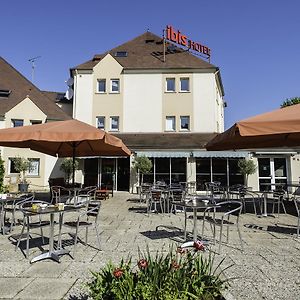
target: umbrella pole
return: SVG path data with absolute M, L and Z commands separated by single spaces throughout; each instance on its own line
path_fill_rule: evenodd
M 75 146 L 76 148 L 75 143 L 73 143 L 73 150 L 72 165 L 72 184 L 74 188 L 75 186 Z

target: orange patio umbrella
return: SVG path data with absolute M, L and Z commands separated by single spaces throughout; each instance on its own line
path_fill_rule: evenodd
M 267 148 L 274 148 L 278 147 L 283 148 L 292 148 L 300 146 L 300 104 L 290 106 L 262 114 L 246 119 L 240 121 L 236 123 L 229 129 L 213 138 L 206 146 L 206 150 L 221 150 L 244 149 Z
M 129 156 L 131 152 L 120 139 L 104 131 L 80 121 L 73 119 L 72 120 L 51 122 L 42 124 L 27 126 L 12 128 L 0 129 L 0 146 L 23 148 L 27 148 L 53 156 L 64 157 L 73 157 L 73 167 L 74 165 L 75 157 L 96 156 Z M 73 169 L 73 184 L 74 182 L 74 168 Z

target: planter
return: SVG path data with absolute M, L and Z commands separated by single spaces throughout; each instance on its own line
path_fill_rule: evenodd
M 29 184 L 27 183 L 21 183 L 19 184 L 18 185 L 18 191 L 24 193 L 24 192 L 28 192 L 28 188 Z

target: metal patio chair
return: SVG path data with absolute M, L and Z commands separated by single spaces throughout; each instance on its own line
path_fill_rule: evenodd
M 43 227 L 51 225 L 49 221 L 42 221 L 41 216 L 42 215 L 37 215 L 33 213 L 28 212 L 25 208 L 31 208 L 33 204 L 40 205 L 40 204 L 49 205 L 49 203 L 44 201 L 35 200 L 31 197 L 26 199 L 18 204 L 19 208 L 19 209 L 23 214 L 23 224 L 21 232 L 19 235 L 14 235 L 10 237 L 13 238 L 17 241 L 16 245 L 15 250 L 18 248 L 20 243 L 22 239 L 26 239 L 26 250 L 25 257 L 28 258 L 29 256 L 29 240 L 32 239 L 32 234 L 40 235 L 42 238 L 43 245 L 44 243 Z M 36 233 L 33 233 L 32 229 L 40 229 L 40 234 Z M 26 232 L 24 236 L 24 233 L 24 232 L 26 228 Z
M 85 244 L 87 247 L 88 237 L 88 232 L 89 228 L 93 227 L 95 229 L 97 238 L 98 245 L 98 249 L 101 250 L 100 235 L 98 227 L 99 225 L 99 215 L 101 206 L 101 202 L 99 201 L 90 201 L 87 206 L 87 208 L 83 213 L 82 211 L 78 213 L 76 221 L 67 221 L 62 224 L 62 226 L 75 230 L 75 233 L 73 237 L 74 242 L 73 255 L 75 256 L 77 242 L 78 240 L 78 236 L 80 229 L 84 228 L 85 230 Z M 62 247 L 62 243 L 60 238 L 60 247 Z
M 213 238 L 215 242 L 216 236 L 216 229 L 215 231 L 216 226 L 220 226 L 219 241 L 218 239 L 219 245 L 218 252 L 220 253 L 221 249 L 223 230 L 224 225 L 227 227 L 226 234 L 226 241 L 228 245 L 229 239 L 229 227 L 236 226 L 242 250 L 244 250 L 243 243 L 239 226 L 239 218 L 241 213 L 242 207 L 242 202 L 238 201 L 225 201 L 217 203 L 217 207 L 209 207 L 205 210 L 203 219 L 202 236 L 204 233 L 204 226 L 206 221 L 213 225 Z M 212 219 L 209 215 L 210 212 L 214 213 Z
M 158 213 L 157 206 L 158 204 L 160 207 L 160 211 L 163 212 L 164 212 L 164 208 L 163 210 L 165 198 L 164 197 L 164 191 L 162 190 L 155 189 L 151 189 L 150 191 L 150 195 L 147 207 L 147 211 L 149 215 L 149 212 L 153 212 Z M 151 208 L 154 207 L 154 208 L 152 211 Z
M 297 238 L 299 238 L 300 226 L 300 197 L 298 196 L 294 196 L 293 199 L 295 206 L 297 214 L 298 219 L 297 222 Z

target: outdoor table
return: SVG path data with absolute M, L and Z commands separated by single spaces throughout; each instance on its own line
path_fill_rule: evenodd
M 267 210 L 267 195 L 272 193 L 272 191 L 267 190 L 261 191 L 257 190 L 259 191 L 252 190 L 249 192 L 256 194 L 262 198 L 264 202 L 264 207 L 263 212 L 261 216 L 262 217 L 267 217 L 272 215 L 268 215 Z
M 49 205 L 48 207 L 44 208 L 45 209 L 40 208 L 36 210 L 31 208 L 27 208 L 22 210 L 25 215 L 26 215 L 27 221 L 28 223 L 28 218 L 33 215 L 39 215 L 50 214 L 50 229 L 49 244 L 49 248 L 48 252 L 43 253 L 33 258 L 30 262 L 32 263 L 45 259 L 49 258 L 54 260 L 59 263 L 59 256 L 61 255 L 68 254 L 70 251 L 66 249 L 54 249 L 54 215 L 56 214 L 60 214 L 60 223 L 59 225 L 61 229 L 62 215 L 65 213 L 77 211 L 83 207 L 83 206 L 66 205 L 65 204 L 63 209 L 59 209 L 53 205 Z
M 82 188 L 78 187 L 69 187 L 71 188 L 66 188 L 69 192 L 70 196 L 69 203 L 71 200 L 73 195 L 74 202 L 73 200 L 73 203 L 75 205 L 77 204 L 78 196 L 81 190 L 83 190 Z
M 198 209 L 202 209 L 203 211 L 209 207 L 218 207 L 217 203 L 216 205 L 208 202 L 212 199 L 210 197 L 204 196 L 193 196 L 185 200 L 187 200 L 188 201 L 176 202 L 176 206 L 180 206 L 184 207 L 185 217 L 185 221 L 184 238 L 186 241 L 186 232 L 187 214 L 186 210 L 189 208 L 193 210 L 193 240 L 196 241 L 197 239 L 197 211 Z

